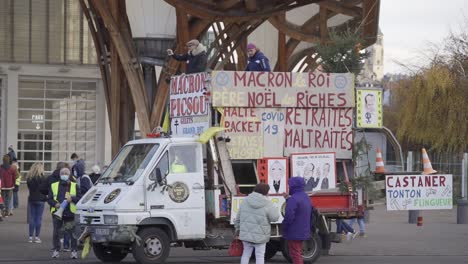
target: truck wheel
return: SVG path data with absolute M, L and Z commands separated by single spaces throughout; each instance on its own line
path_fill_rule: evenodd
M 164 263 L 169 255 L 170 251 L 170 242 L 167 234 L 162 230 L 158 228 L 146 228 L 137 233 L 140 238 L 141 238 L 140 245 L 136 244 L 136 240 L 133 244 L 132 250 L 134 258 L 141 264 L 145 264 Z
M 321 246 L 322 248 L 321 241 L 319 234 L 313 233 L 310 240 L 306 241 L 303 242 L 303 251 L 302 255 L 303 257 L 304 263 L 312 263 L 316 261 L 319 257 L 321 252 Z M 281 245 L 282 249 L 282 253 L 286 260 L 290 263 L 292 263 L 292 260 L 289 254 L 289 250 L 287 245 L 287 241 L 283 240 L 282 241 Z
M 101 243 L 93 243 L 92 248 L 93 246 L 93 251 L 96 257 L 103 262 L 119 262 L 124 259 L 127 255 L 127 252 L 125 252 L 120 248 L 105 246 Z

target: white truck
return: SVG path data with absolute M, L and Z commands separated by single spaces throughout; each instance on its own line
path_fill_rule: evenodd
M 170 247 L 176 245 L 197 249 L 226 249 L 233 238 L 233 226 L 230 218 L 231 198 L 227 195 L 223 195 L 221 184 L 215 184 L 205 172 L 203 155 L 205 146 L 192 138 L 177 138 L 161 137 L 130 141 L 123 147 L 96 184 L 83 197 L 77 204 L 76 220 L 80 229 L 90 233 L 93 250 L 97 258 L 104 262 L 114 262 L 122 260 L 131 252 L 138 263 L 163 263 L 169 255 Z M 272 239 L 267 246 L 266 258 L 272 258 L 280 248 L 280 222 L 272 224 Z M 314 259 L 320 255 L 320 243 L 316 242 L 317 236 L 313 236 L 310 243 L 305 243 L 307 249 L 303 252 L 307 258 Z M 173 165 L 175 159 L 186 167 L 182 172 L 175 172 Z M 280 209 L 285 200 L 277 196 L 275 199 Z

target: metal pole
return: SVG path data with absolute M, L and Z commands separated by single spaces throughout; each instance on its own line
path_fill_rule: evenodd
M 413 224 L 417 223 L 417 219 L 419 215 L 419 210 L 409 210 L 408 213 L 408 223 Z M 413 171 L 413 152 L 409 151 L 411 152 L 408 152 L 407 161 L 407 166 L 406 171 L 409 172 Z
M 461 188 L 462 192 L 462 199 L 457 200 L 457 224 L 468 224 L 468 214 L 467 185 L 466 181 L 468 174 L 468 153 L 464 153 L 464 157 L 462 161 L 462 184 Z
M 468 153 L 464 153 L 464 157 L 462 161 L 462 180 L 461 178 L 462 185 L 461 183 L 462 189 L 462 199 L 466 200 L 468 199 L 467 194 L 467 182 L 466 182 L 468 174 Z

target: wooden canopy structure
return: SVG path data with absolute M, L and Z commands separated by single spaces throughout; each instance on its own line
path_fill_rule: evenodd
M 277 62 L 274 67 L 275 71 L 291 71 L 295 68 L 301 71 L 309 71 L 316 68 L 313 45 L 329 41 L 328 34 L 330 30 L 359 29 L 365 42 L 363 48 L 375 43 L 378 31 L 380 0 L 226 0 L 164 0 L 175 8 L 177 23 L 177 38 L 174 43 L 174 48 L 180 53 L 184 52 L 185 44 L 190 39 L 201 39 L 211 27 L 216 38 L 209 48 L 215 51 L 207 64 L 209 69 L 242 70 L 246 64 L 246 46 L 248 36 L 264 23 L 270 23 L 276 28 L 278 36 Z M 184 70 L 185 65 L 175 60 L 167 60 L 154 88 L 156 96 L 148 96 L 145 86 L 142 67 L 137 56 L 126 11 L 126 0 L 79 0 L 91 30 L 97 53 L 104 86 L 112 139 L 112 154 L 114 155 L 122 145 L 126 143 L 133 133 L 133 123 L 136 112 L 141 134 L 146 135 L 160 125 L 168 97 L 169 80 L 172 75 Z M 298 8 L 306 8 L 313 5 L 318 12 L 312 13 L 302 25 L 288 21 L 287 13 Z M 327 25 L 336 17 L 345 18 L 342 23 L 332 26 Z M 303 49 L 298 49 L 301 43 L 307 43 L 310 47 Z

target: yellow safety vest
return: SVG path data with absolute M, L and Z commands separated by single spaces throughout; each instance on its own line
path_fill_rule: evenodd
M 171 166 L 171 172 L 174 173 L 186 173 L 187 171 L 187 169 L 185 165 L 184 164 L 172 163 Z
M 58 181 L 51 184 L 51 186 L 54 200 L 57 201 L 58 192 L 60 181 Z M 76 196 L 76 183 L 74 182 L 70 182 L 70 196 Z M 70 210 L 73 214 L 74 213 L 76 212 L 76 208 L 75 203 L 71 202 L 69 206 L 70 206 Z M 58 208 L 52 207 L 51 208 L 51 213 L 54 213 L 57 209 Z

